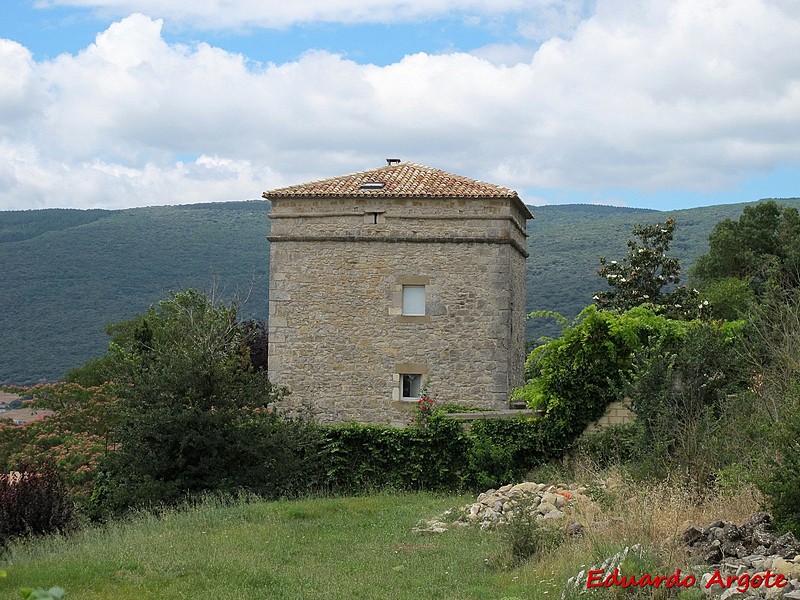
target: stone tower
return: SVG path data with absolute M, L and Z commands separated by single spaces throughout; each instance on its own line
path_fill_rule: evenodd
M 526 220 L 533 217 L 515 191 L 417 164 L 390 159 L 382 168 L 264 192 L 271 204 L 269 328 L 269 367 L 272 383 L 289 386 L 292 393 L 283 401 L 289 412 L 309 412 L 322 422 L 357 421 L 400 425 L 408 422 L 411 410 L 424 387 L 439 402 L 491 408 L 507 408 L 510 388 L 524 383 L 524 363 Z

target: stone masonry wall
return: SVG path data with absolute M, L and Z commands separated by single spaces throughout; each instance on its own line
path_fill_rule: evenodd
M 413 403 L 400 398 L 401 373 L 420 373 L 429 383 L 429 390 L 439 401 L 505 409 L 510 387 L 523 383 L 525 290 L 524 283 L 524 258 L 516 248 L 524 246 L 524 217 L 509 200 L 390 199 L 378 203 L 370 199 L 323 200 L 317 199 L 273 199 L 270 275 L 270 376 L 274 383 L 290 386 L 292 393 L 283 403 L 288 412 L 309 412 L 321 421 L 360 421 L 400 425 L 407 423 Z M 401 315 L 402 285 L 426 285 L 426 316 Z
M 635 413 L 632 412 L 627 404 L 627 401 L 610 402 L 603 416 L 595 422 L 588 425 L 583 434 L 599 431 L 611 425 L 617 425 L 629 423 L 635 421 Z

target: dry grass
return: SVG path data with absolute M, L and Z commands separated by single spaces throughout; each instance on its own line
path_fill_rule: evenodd
M 584 524 L 592 536 L 598 536 L 609 542 L 620 543 L 646 543 L 656 550 L 668 550 L 689 524 L 706 525 L 713 520 L 720 519 L 741 522 L 760 509 L 760 495 L 752 486 L 743 486 L 736 490 L 700 495 L 678 482 L 670 481 L 651 483 L 634 482 L 621 471 L 613 469 L 589 488 L 589 493 L 597 501 L 577 504 L 572 507 L 572 518 Z
M 638 544 L 647 550 L 646 567 L 650 572 L 668 574 L 679 568 L 685 571 L 689 566 L 681 544 L 681 534 L 690 523 L 705 526 L 714 520 L 721 519 L 742 523 L 761 508 L 759 495 L 754 488 L 745 486 L 727 492 L 700 496 L 679 483 L 670 481 L 649 484 L 632 481 L 622 470 L 614 469 L 602 473 L 589 472 L 584 469 L 579 480 L 589 482 L 587 494 L 592 500 L 577 502 L 567 509 L 567 521 L 579 521 L 585 528 L 585 535 L 568 540 L 564 545 L 541 556 L 513 574 L 514 583 L 540 590 L 547 597 L 559 597 L 566 581 L 582 570 L 588 569 L 625 548 Z

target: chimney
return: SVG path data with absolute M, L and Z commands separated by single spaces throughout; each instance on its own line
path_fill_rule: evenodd
M 401 160 L 397 158 L 388 158 L 386 159 L 388 166 L 392 166 L 397 165 L 401 162 Z

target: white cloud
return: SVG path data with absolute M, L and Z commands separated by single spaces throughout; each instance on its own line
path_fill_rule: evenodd
M 0 209 L 50 206 L 126 206 L 254 198 L 267 188 L 379 166 L 385 156 L 397 156 L 516 188 L 602 189 L 714 189 L 737 182 L 744 174 L 800 164 L 800 76 L 795 57 L 800 56 L 800 17 L 767 0 L 688 0 L 633 3 L 600 1 L 594 15 L 575 26 L 570 39 L 549 38 L 528 61 L 486 53 L 414 54 L 387 66 L 366 65 L 324 52 L 310 52 L 287 64 L 260 64 L 204 43 L 189 47 L 167 43 L 161 34 L 162 21 L 135 13 L 113 24 L 82 52 L 37 63 L 20 44 L 0 39 L 0 182 Z
M 3 131 L 2 127 L 8 127 L 14 124 L 21 125 L 36 114 L 42 107 L 46 99 L 45 91 L 36 73 L 36 66 L 29 51 L 21 45 L 11 40 L 0 39 L 0 102 L 0 135 Z

